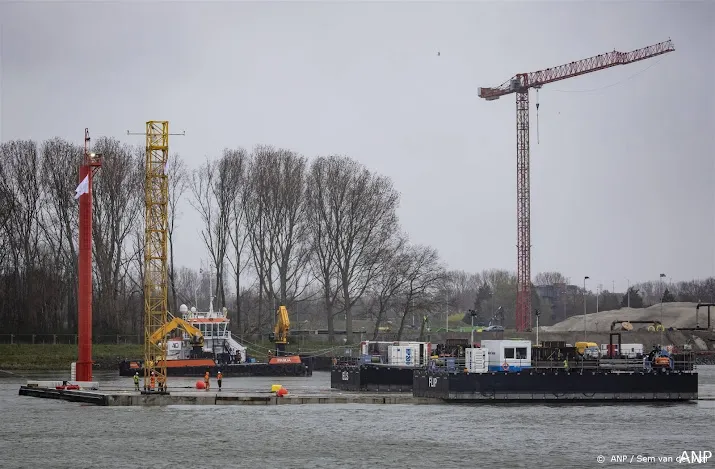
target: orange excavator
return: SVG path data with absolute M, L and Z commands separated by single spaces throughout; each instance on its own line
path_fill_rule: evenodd
M 288 343 L 288 337 L 290 322 L 287 308 L 282 304 L 278 309 L 277 313 L 277 318 L 274 330 L 269 336 L 269 338 L 275 345 L 275 356 L 269 360 L 269 364 L 298 363 L 302 363 L 301 358 L 297 355 L 290 355 L 286 353 L 286 346 Z

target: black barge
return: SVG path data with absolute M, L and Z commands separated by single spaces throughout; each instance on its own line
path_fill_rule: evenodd
M 424 365 L 418 362 L 409 367 L 378 363 L 369 363 L 370 357 L 362 356 L 357 362 L 337 361 L 331 369 L 331 388 L 345 391 L 410 392 L 417 398 L 436 398 L 451 402 L 524 401 L 685 401 L 698 399 L 698 378 L 692 353 L 674 354 L 657 348 L 643 358 L 629 359 L 623 357 L 589 360 L 575 356 L 575 352 L 560 345 L 553 350 L 535 347 L 532 354 L 531 342 L 523 340 L 482 340 L 482 347 L 465 348 L 455 357 L 430 358 Z
M 698 374 L 694 372 L 679 371 L 673 372 L 625 372 L 585 370 L 536 370 L 516 372 L 457 373 L 435 370 L 416 370 L 414 375 L 413 396 L 438 398 L 452 402 L 521 401 L 677 401 L 698 400 Z

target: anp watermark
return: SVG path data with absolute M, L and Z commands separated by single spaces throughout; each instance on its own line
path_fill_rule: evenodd
M 626 454 L 598 455 L 596 459 L 598 463 L 634 464 L 651 463 L 667 463 L 690 464 L 703 464 L 708 462 L 714 456 L 711 450 L 700 450 L 698 451 L 683 451 L 678 455 L 663 455 L 657 456 L 637 454 Z

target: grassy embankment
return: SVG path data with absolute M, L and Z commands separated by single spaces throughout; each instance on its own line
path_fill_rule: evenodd
M 41 344 L 0 344 L 0 369 L 9 370 L 46 370 L 69 369 L 71 362 L 77 361 L 77 346 L 70 344 L 59 344 L 55 345 Z M 111 345 L 95 344 L 92 349 L 93 360 L 95 369 L 116 369 L 119 361 L 125 358 L 139 357 L 143 355 L 143 347 L 139 345 Z
M 77 346 L 69 344 L 48 345 L 44 344 L 0 344 L 0 370 L 54 370 L 69 369 L 72 362 L 77 360 Z M 92 350 L 94 369 L 117 369 L 118 363 L 125 358 L 143 358 L 143 345 L 130 345 L 94 344 Z M 291 352 L 297 352 L 299 348 L 302 353 L 313 351 L 323 351 L 330 347 L 327 343 L 314 343 L 306 341 L 305 343 L 289 344 L 287 350 Z M 249 355 L 263 361 L 268 351 L 274 347 L 270 342 L 263 342 L 258 344 L 251 344 L 248 348 Z

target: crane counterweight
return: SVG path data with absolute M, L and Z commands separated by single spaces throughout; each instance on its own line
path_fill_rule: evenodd
M 621 52 L 615 51 L 534 72 L 517 74 L 498 87 L 478 87 L 478 96 L 488 101 L 493 101 L 504 95 L 515 93 L 517 108 L 516 128 L 517 132 L 517 301 L 515 319 L 516 330 L 523 331 L 531 328 L 530 222 L 530 172 L 529 141 L 529 88 L 539 89 L 546 84 L 578 76 L 619 65 L 627 64 L 661 55 L 675 50 L 673 43 L 669 40 L 629 52 Z

